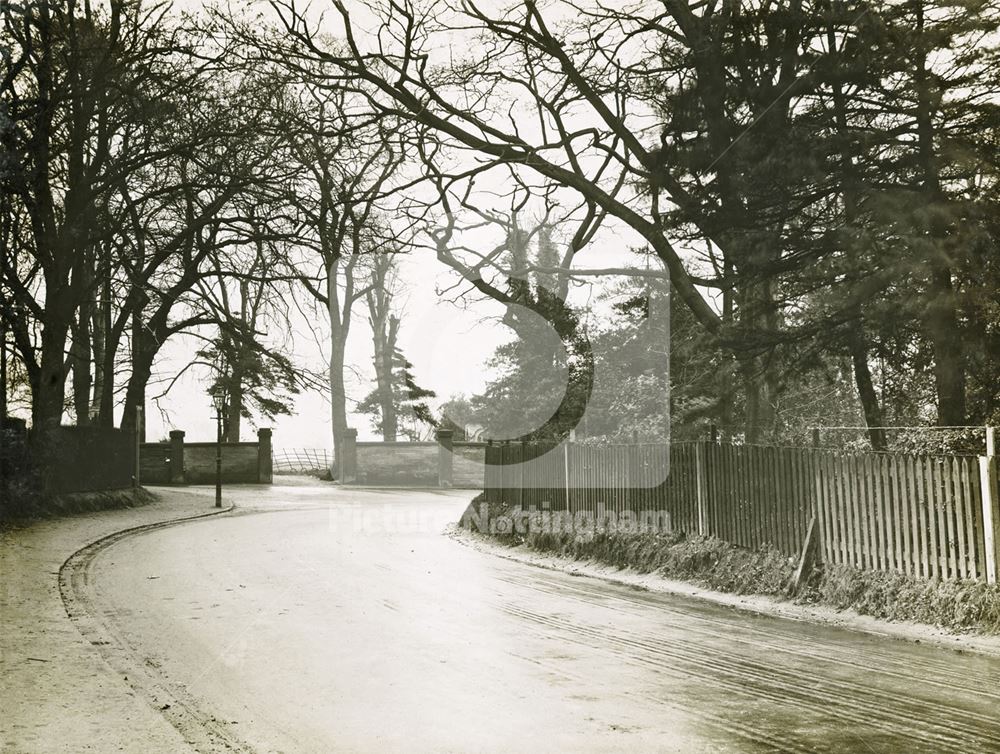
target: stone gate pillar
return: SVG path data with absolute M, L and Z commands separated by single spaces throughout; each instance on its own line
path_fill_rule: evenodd
M 258 433 L 258 483 L 271 484 L 273 480 L 272 447 L 272 430 L 269 428 L 259 428 Z
M 453 486 L 453 430 L 447 429 L 438 429 L 436 433 L 436 437 L 438 444 L 438 486 L 444 488 L 449 488 Z
M 168 481 L 171 484 L 176 484 L 180 485 L 185 483 L 184 444 L 185 432 L 180 430 L 172 430 L 169 434 L 169 458 Z
M 339 481 L 343 484 L 355 483 L 357 479 L 357 430 L 352 428 L 347 428 L 344 434 L 341 445 L 341 454 L 342 458 L 338 459 L 339 475 Z

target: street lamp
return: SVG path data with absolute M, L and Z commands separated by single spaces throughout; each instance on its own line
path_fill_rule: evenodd
M 216 508 L 222 508 L 222 426 L 223 416 L 226 406 L 226 398 L 224 389 L 217 384 L 215 388 L 212 392 L 213 405 L 216 413 L 217 429 L 216 454 L 215 503 Z

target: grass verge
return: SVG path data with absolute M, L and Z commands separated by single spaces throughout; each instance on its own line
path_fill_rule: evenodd
M 0 509 L 0 527 L 11 528 L 28 525 L 34 521 L 103 510 L 135 507 L 147 504 L 158 499 L 155 494 L 141 487 L 136 492 L 130 488 L 115 490 L 48 495 L 22 491 L 16 497 L 11 494 Z
M 481 495 L 473 500 L 463 517 L 462 526 L 505 544 L 580 560 L 590 560 L 617 567 L 694 583 L 717 591 L 740 594 L 756 594 L 785 599 L 797 562 L 769 546 L 758 550 L 746 550 L 714 537 L 691 536 L 680 532 L 613 528 L 594 520 L 586 521 L 562 512 L 524 514 L 507 506 L 488 506 Z M 817 566 L 794 602 L 848 609 L 883 620 L 919 622 L 952 630 L 1000 634 L 1000 586 L 970 580 L 928 581 L 893 572 L 868 571 L 848 566 Z

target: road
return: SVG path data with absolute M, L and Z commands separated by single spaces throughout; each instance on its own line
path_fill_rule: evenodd
M 83 626 L 125 681 L 159 707 L 197 750 L 270 752 L 745 751 L 973 752 L 1000 751 L 1000 660 L 748 613 L 691 598 L 644 591 L 513 562 L 482 553 L 441 533 L 461 513 L 469 494 L 341 490 L 304 484 L 230 491 L 239 508 L 235 514 L 134 534 L 99 549 L 78 563 L 70 602 Z

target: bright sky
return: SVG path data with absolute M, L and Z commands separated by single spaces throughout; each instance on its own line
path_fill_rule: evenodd
M 489 377 L 483 367 L 497 346 L 511 338 L 511 332 L 494 321 L 503 312 L 497 303 L 469 297 L 459 306 L 452 302 L 456 291 L 448 292 L 446 301 L 438 297 L 437 290 L 451 288 L 459 279 L 456 273 L 435 259 L 430 251 L 411 253 L 402 259 L 399 277 L 405 287 L 401 300 L 402 320 L 399 341 L 403 352 L 413 364 L 417 383 L 438 393 L 439 403 L 459 393 L 470 394 L 482 391 Z M 213 439 L 215 430 L 209 398 L 205 391 L 205 376 L 192 370 L 181 377 L 159 405 L 166 415 L 162 415 L 151 402 L 147 407 L 147 435 L 150 440 L 164 439 L 171 428 L 185 429 L 190 440 Z M 260 424 L 273 425 L 275 447 L 331 447 L 328 399 L 320 391 L 302 394 L 295 403 L 295 415 Z M 356 308 L 346 362 L 357 371 L 360 378 L 351 380 L 348 387 L 349 406 L 369 393 L 373 376 L 371 338 L 366 309 L 361 301 Z M 637 262 L 626 250 L 643 242 L 630 231 L 608 227 L 578 257 L 577 267 L 605 267 Z M 304 320 L 292 324 L 295 346 L 293 358 L 298 365 L 317 369 L 325 366 L 323 351 L 315 342 Z M 186 363 L 196 345 L 191 339 L 180 339 L 170 344 L 157 366 L 161 375 L 171 375 Z M 355 416 L 350 419 L 362 438 L 374 436 L 367 417 Z M 583 304 L 597 292 L 587 285 L 570 294 L 574 303 Z M 322 314 L 310 323 L 320 337 L 328 338 L 329 329 Z M 175 0 L 175 7 L 200 7 L 199 0 Z M 253 437 L 253 428 L 245 425 L 244 440 Z M 323 2 L 313 5 L 313 12 L 326 6 Z M 160 391 L 150 388 L 149 397 Z

